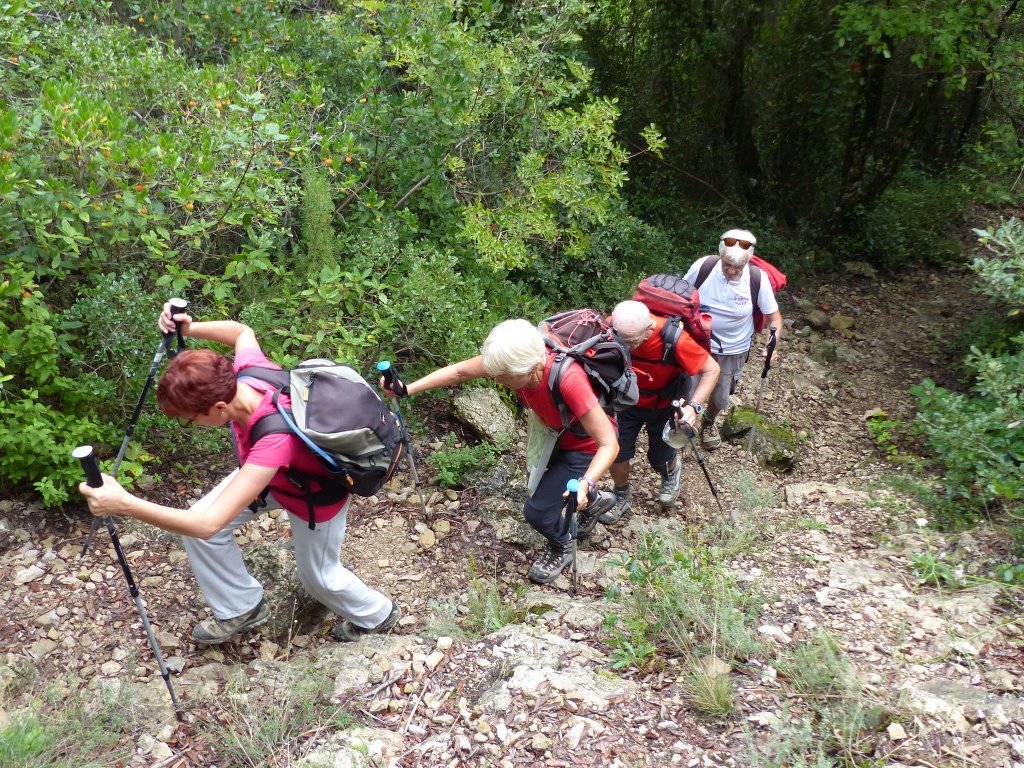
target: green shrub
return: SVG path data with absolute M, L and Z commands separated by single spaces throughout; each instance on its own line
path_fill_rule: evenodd
M 436 481 L 442 488 L 462 488 L 462 478 L 468 471 L 487 471 L 495 465 L 499 456 L 508 448 L 504 445 L 497 445 L 487 442 L 482 442 L 474 446 L 465 445 L 457 446 L 458 438 L 450 433 L 444 437 L 442 447 L 435 451 L 427 459 L 436 471 Z

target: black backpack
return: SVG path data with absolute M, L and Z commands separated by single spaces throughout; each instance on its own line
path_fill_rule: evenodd
M 636 405 L 639 397 L 638 384 L 628 348 L 601 315 L 592 308 L 562 312 L 543 320 L 538 326 L 547 345 L 555 351 L 548 386 L 562 419 L 563 428 L 578 434 L 586 434 L 581 425 L 572 423 L 572 416 L 562 397 L 560 383 L 566 366 L 572 361 L 579 363 L 586 373 L 602 407 L 607 411 L 620 411 Z
M 400 422 L 373 388 L 350 366 L 325 359 L 311 359 L 290 370 L 280 370 L 253 366 L 242 369 L 238 379 L 253 378 L 276 387 L 271 399 L 278 412 L 264 415 L 254 424 L 249 436 L 250 447 L 267 434 L 292 433 L 300 437 L 321 462 L 326 472 L 315 477 L 322 487 L 315 494 L 309 491 L 309 477 L 294 469 L 287 470 L 288 479 L 305 493 L 309 510 L 309 526 L 314 528 L 313 507 L 337 503 L 347 492 L 369 497 L 377 492 L 393 475 L 403 455 L 406 435 Z M 278 399 L 281 392 L 291 396 L 291 409 L 281 406 Z

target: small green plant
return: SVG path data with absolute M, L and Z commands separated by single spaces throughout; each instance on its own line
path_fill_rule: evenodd
M 487 442 L 483 442 L 475 446 L 458 445 L 458 438 L 450 433 L 444 437 L 442 446 L 427 459 L 436 471 L 436 480 L 442 488 L 461 488 L 463 476 L 471 470 L 487 470 L 494 466 L 504 447 Z
M 994 568 L 993 577 L 1000 583 L 1011 585 L 1024 586 L 1024 563 L 1018 563 L 1014 564 L 1006 563 L 999 563 Z
M 463 621 L 464 628 L 471 633 L 480 634 L 487 634 L 497 631 L 510 624 L 521 622 L 528 613 L 522 603 L 526 588 L 522 584 L 516 587 L 511 599 L 507 600 L 502 597 L 496 579 L 480 577 L 476 571 L 475 561 L 471 560 L 469 566 L 470 578 L 467 593 L 467 604 L 468 612 Z
M 643 616 L 631 615 L 621 617 L 609 612 L 604 619 L 604 629 L 610 633 L 609 645 L 613 648 L 610 655 L 613 669 L 621 671 L 630 669 L 645 670 L 657 659 L 657 648 L 651 640 L 652 628 Z
M 936 554 L 930 550 L 922 553 L 912 553 L 911 558 L 911 568 L 920 583 L 940 588 L 953 589 L 962 589 L 965 585 L 964 578 L 960 567 L 954 567 L 943 559 L 944 553 Z
M 898 463 L 907 463 L 912 461 L 914 457 L 906 456 L 901 447 L 901 442 L 906 440 L 909 432 L 909 426 L 903 421 L 888 418 L 884 412 L 878 411 L 868 418 L 866 422 L 866 428 L 886 458 L 890 461 Z

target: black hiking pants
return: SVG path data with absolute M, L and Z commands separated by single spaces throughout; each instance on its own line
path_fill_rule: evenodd
M 571 451 L 556 451 L 552 456 L 547 469 L 541 478 L 537 488 L 532 497 L 528 498 L 524 507 L 524 517 L 529 524 L 550 542 L 566 546 L 571 540 L 569 533 L 561 533 L 562 511 L 565 501 L 563 497 L 568 480 L 581 478 L 586 472 L 593 458 L 593 454 Z

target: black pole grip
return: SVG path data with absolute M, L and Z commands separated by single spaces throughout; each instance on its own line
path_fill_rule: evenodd
M 177 321 L 174 321 L 174 315 L 187 312 L 188 302 L 181 298 L 172 298 L 168 300 L 170 307 L 170 315 L 172 320 L 175 324 L 175 331 L 165 333 L 164 337 L 167 343 L 167 349 L 169 357 L 174 357 L 177 353 L 170 349 L 170 343 L 175 334 L 177 335 L 178 347 L 179 352 L 185 348 L 185 341 L 180 326 Z
M 72 453 L 73 457 L 79 459 L 85 474 L 87 484 L 91 487 L 101 487 L 103 482 L 98 462 L 91 445 L 84 445 L 76 448 Z
M 383 360 L 378 362 L 376 367 L 384 379 L 387 386 L 399 397 L 404 397 L 408 396 L 408 390 L 405 384 L 398 377 L 391 362 L 387 360 Z
M 771 365 L 771 359 L 777 344 L 777 328 L 771 325 L 769 333 L 769 340 L 766 347 L 765 362 L 761 377 L 763 379 L 767 378 Z

